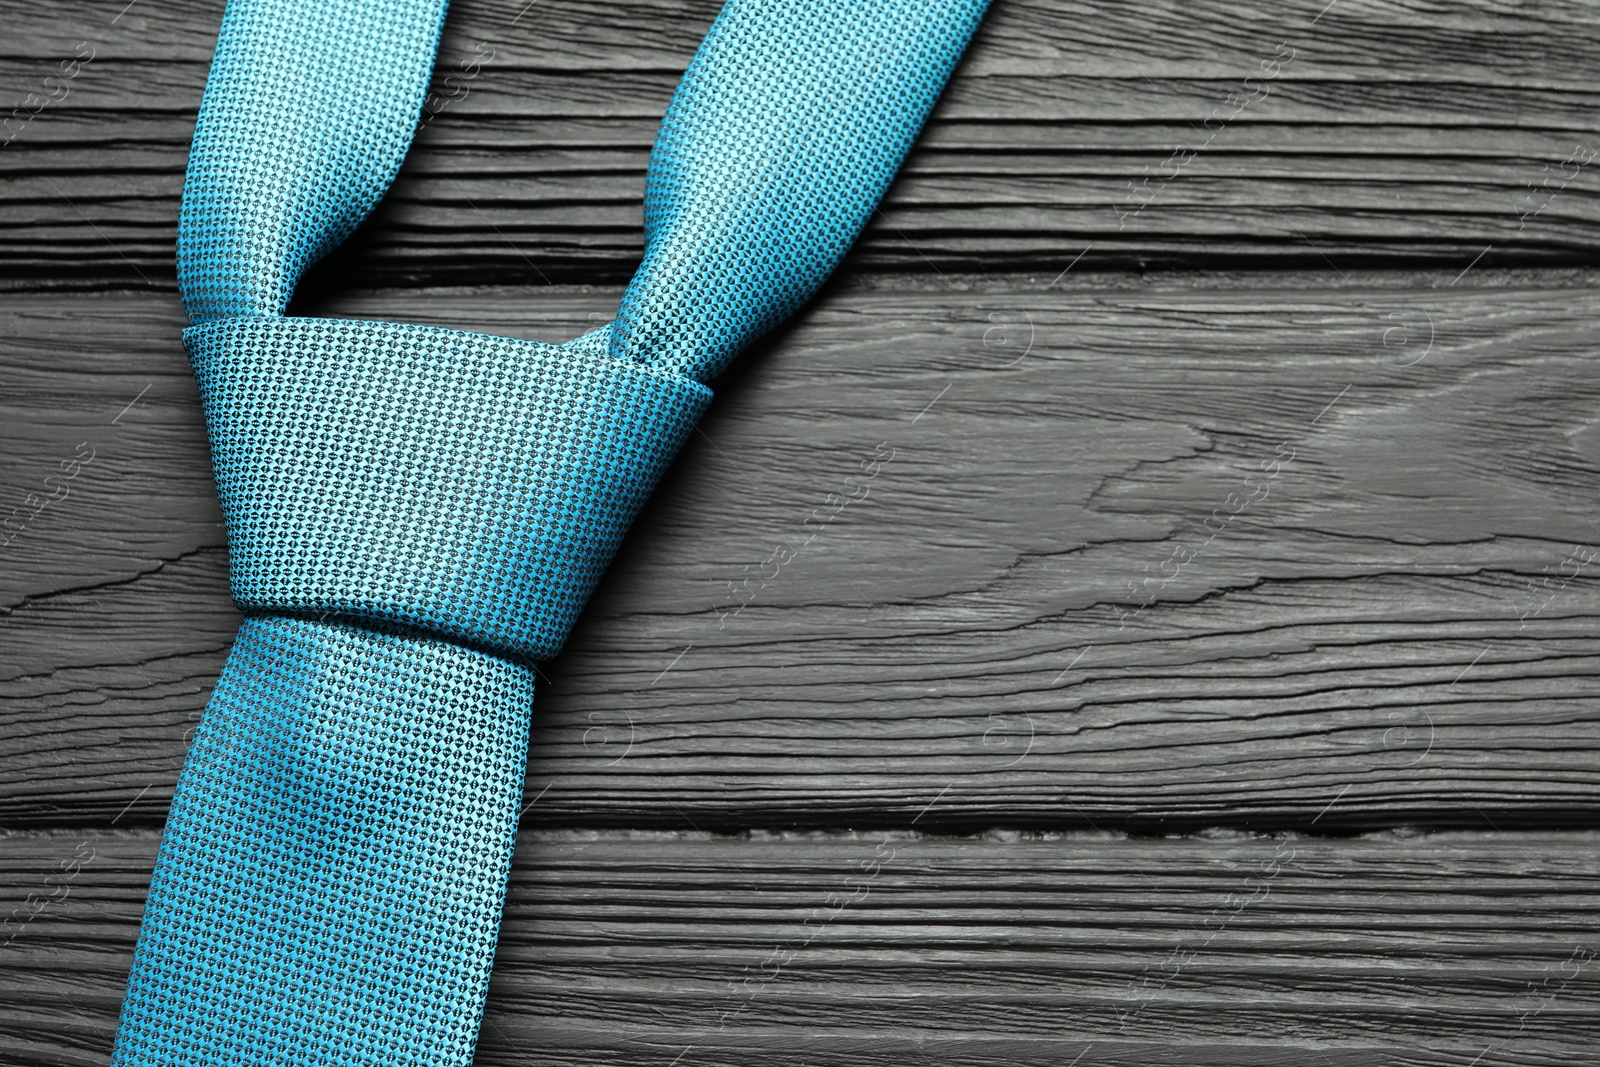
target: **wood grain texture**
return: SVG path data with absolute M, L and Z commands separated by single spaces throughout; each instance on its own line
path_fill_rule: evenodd
M 1600 22 L 1584 3 L 1001 0 L 837 286 L 737 370 L 635 530 L 540 694 L 526 813 L 479 1063 L 710 1065 L 1554 1065 L 1591 1060 L 1598 1032 L 1600 621 L 1596 356 Z M 52 7 L 1 0 L 0 80 L 18 103 L 84 41 L 95 58 L 0 154 L 0 530 L 0 828 L 0 854 L 0 1065 L 104 1063 L 172 781 L 238 623 L 195 388 L 181 352 L 172 263 L 177 196 L 221 0 Z M 608 319 L 639 255 L 643 171 L 658 119 L 716 1 L 456 0 L 435 80 L 435 105 L 393 194 L 353 242 L 314 273 L 298 311 L 429 322 L 557 341 Z M 1408 824 L 1476 826 L 1449 834 L 1127 836 L 1217 825 L 1343 833 Z M 1096 270 L 1196 266 L 1199 274 Z
M 949 280 L 924 292 L 882 285 L 838 288 L 719 386 L 719 401 L 636 527 L 539 697 L 526 817 L 535 824 L 697 827 L 907 825 L 931 804 L 920 826 L 1184 826 L 1591 825 L 1600 807 L 1595 494 L 1600 475 L 1594 355 L 1600 300 L 1586 276 L 1374 276 L 1351 286 L 1328 273 L 1196 282 Z M 161 817 L 193 726 L 237 623 L 194 387 L 179 347 L 176 301 L 156 295 L 36 297 L 6 316 L 8 505 L 86 440 L 97 450 L 64 499 L 41 512 L 8 547 L 0 716 L 0 825 Z M 617 290 L 497 290 L 351 295 L 319 310 L 560 339 L 610 314 Z
M 1399 260 L 1441 263 L 1586 261 L 1600 244 L 1600 204 L 1591 162 L 1600 148 L 1600 25 L 1585 3 L 1461 4 L 1306 0 L 1165 0 L 1132 8 L 1098 0 L 1000 0 L 890 196 L 852 257 L 858 269 L 896 271 L 1058 270 L 1086 248 L 1085 266 L 1254 263 L 1350 266 Z M 607 3 L 465 0 L 453 5 L 438 69 L 433 110 L 396 188 L 367 229 L 320 273 L 322 281 L 358 276 L 373 284 L 625 281 L 639 259 L 643 171 L 661 111 L 717 5 L 710 0 Z M 48 106 L 3 148 L 4 198 L 0 200 L 0 285 L 13 287 L 172 285 L 174 229 L 186 151 L 220 12 L 220 0 L 140 4 L 113 20 L 122 4 L 60 7 L 1 2 L 0 78 L 21 103 L 82 41 L 95 52 L 60 103 Z
M 1600 841 L 1592 834 L 1376 835 L 1362 839 L 1272 838 L 1129 839 L 1092 834 L 941 839 L 909 834 L 744 836 L 558 832 L 522 835 L 477 1063 L 506 1064 L 717 1065 L 997 1064 L 1114 1067 L 1269 1064 L 1308 1067 L 1555 1065 L 1583 1061 L 1600 1040 Z M 157 842 L 154 832 L 80 832 L 0 837 L 0 915 L 13 917 L 0 948 L 0 1060 L 15 1067 L 84 1067 L 105 1062 Z

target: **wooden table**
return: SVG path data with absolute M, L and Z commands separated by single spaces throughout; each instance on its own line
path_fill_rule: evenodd
M 539 696 L 522 835 L 479 1058 L 482 1064 L 799 1065 L 1538 1065 L 1600 1060 L 1600 525 L 1600 390 L 1594 370 L 1600 302 L 1600 14 L 1592 3 L 1000 0 L 904 173 L 829 291 L 718 384 L 719 399 L 633 532 Z M 163 817 L 187 744 L 237 625 L 196 390 L 181 349 L 172 246 L 186 151 L 221 8 L 217 0 L 45 5 L 3 2 L 5 84 L 19 101 L 70 56 L 91 50 L 65 98 L 7 130 L 0 235 L 4 552 L 0 669 L 0 1063 L 105 1063 Z M 608 319 L 641 252 L 640 193 L 654 127 L 715 3 L 458 0 L 447 28 L 431 116 L 392 195 L 357 239 L 314 272 L 294 311 L 419 321 L 560 341 Z

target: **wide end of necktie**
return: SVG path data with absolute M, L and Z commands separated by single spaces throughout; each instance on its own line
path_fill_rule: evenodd
M 461 1067 L 471 1060 L 492 960 L 517 818 L 533 697 L 532 661 L 554 655 L 649 492 L 711 400 L 705 385 L 600 354 L 597 337 L 557 346 L 423 326 L 350 320 L 251 318 L 204 323 L 185 332 L 205 411 L 230 552 L 234 598 L 248 613 L 184 766 L 159 854 L 112 1063 L 118 1067 L 369 1064 L 391 1067 Z
M 188 754 L 165 830 L 112 1064 L 418 1065 L 470 1063 L 492 964 L 522 793 L 534 672 L 500 657 L 415 632 L 295 618 L 247 618 Z

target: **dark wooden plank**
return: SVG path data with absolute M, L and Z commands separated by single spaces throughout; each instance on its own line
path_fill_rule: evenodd
M 1600 26 L 1583 5 L 1559 2 L 1463 5 L 1250 0 L 1124 5 L 1074 0 L 1001 0 L 853 262 L 871 271 L 1055 270 L 1087 247 L 1086 265 L 1361 262 L 1407 260 L 1463 264 L 1488 248 L 1485 261 L 1583 261 L 1600 246 L 1600 205 L 1593 175 Z M 453 6 L 438 78 L 438 113 L 425 127 L 392 198 L 324 276 L 408 283 L 623 281 L 638 260 L 644 164 L 662 108 L 716 5 L 708 0 L 661 0 L 601 5 L 562 0 L 528 9 L 523 0 L 466 0 Z M 4 150 L 5 196 L 0 202 L 0 285 L 171 285 L 174 231 L 185 153 L 221 6 L 218 0 L 137 6 L 113 22 L 118 6 L 44 7 L 6 0 L 0 74 L 20 101 L 83 41 L 96 52 L 63 99 L 26 125 Z
M 1589 275 L 1468 276 L 1451 288 L 1452 274 L 1339 278 L 1331 273 L 1157 284 L 1124 277 L 949 282 L 928 291 L 858 286 L 834 291 L 722 385 L 719 401 L 634 532 L 540 696 L 527 817 L 535 823 L 722 827 L 908 823 L 939 797 L 921 825 L 1380 826 L 1397 822 L 1591 826 L 1600 809 L 1595 493 L 1600 474 L 1599 386 L 1591 372 L 1600 299 Z M 173 298 L 153 295 L 41 298 L 6 313 L 5 484 L 10 508 L 85 440 L 98 450 L 74 483 L 6 548 L 7 612 L 0 622 L 0 825 L 92 819 L 158 820 L 237 617 L 226 600 L 225 552 Z M 499 290 L 350 295 L 331 310 L 561 339 L 610 314 L 617 290 Z
M 696 834 L 524 834 L 517 855 L 479 1064 L 728 1065 L 872 1064 L 1287 1065 L 1318 1067 L 1543 1065 L 1583 1061 L 1599 1041 L 1600 841 L 1592 834 L 1455 834 L 1436 837 L 1125 839 L 1092 834 L 941 839 L 902 834 L 706 837 Z M 0 1059 L 17 1067 L 103 1064 L 109 1046 L 157 840 L 150 832 L 15 834 L 0 840 L 0 915 L 16 915 L 0 947 Z

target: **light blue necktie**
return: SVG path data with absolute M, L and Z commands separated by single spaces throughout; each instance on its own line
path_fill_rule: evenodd
M 230 548 L 233 597 L 247 614 L 178 781 L 153 879 L 112 1059 L 120 1067 L 256 1065 L 460 1065 L 471 1061 L 489 980 L 521 799 L 535 675 L 528 663 L 554 655 L 641 504 L 709 402 L 706 382 L 812 296 L 872 214 L 979 21 L 987 0 L 731 0 L 713 25 L 678 87 L 652 154 L 645 198 L 646 254 L 612 325 L 557 346 L 417 325 L 283 317 L 302 272 L 351 234 L 394 180 L 421 112 L 446 5 L 440 0 L 229 0 L 195 132 L 179 231 L 179 278 L 192 325 L 183 335 L 201 391 Z

